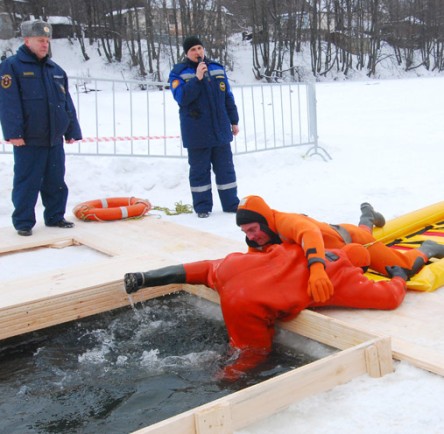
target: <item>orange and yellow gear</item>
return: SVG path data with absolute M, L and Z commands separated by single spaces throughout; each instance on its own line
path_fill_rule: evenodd
M 272 232 L 284 243 L 295 243 L 303 247 L 309 266 L 314 262 L 325 262 L 325 249 L 338 249 L 351 242 L 360 244 L 367 247 L 371 257 L 370 268 L 382 274 L 387 275 L 386 266 L 399 266 L 407 270 L 419 271 L 417 259 L 419 258 L 423 266 L 428 259 L 426 255 L 417 249 L 404 252 L 393 249 L 376 240 L 368 230 L 359 226 L 347 223 L 336 225 L 320 222 L 303 214 L 282 212 L 272 209 L 268 205 L 261 197 L 252 195 L 242 199 L 239 205 L 236 218 L 238 225 L 254 222 L 265 223 Z M 255 246 L 248 242 L 250 251 L 263 250 L 259 246 Z

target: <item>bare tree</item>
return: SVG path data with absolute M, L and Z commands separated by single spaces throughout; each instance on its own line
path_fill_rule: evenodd
M 78 2 L 74 2 L 74 0 L 69 0 L 68 5 L 69 3 L 69 12 L 72 19 L 73 32 L 77 39 L 79 43 L 84 60 L 87 61 L 90 59 L 87 53 L 84 38 L 84 32 L 81 24 L 82 20 L 85 15 L 84 11 L 81 9 L 84 4 Z
M 440 0 L 246 0 L 242 2 L 234 0 L 30 0 L 25 3 L 4 0 L 5 9 L 18 29 L 19 21 L 33 15 L 45 19 L 53 15 L 71 16 L 76 37 L 85 60 L 89 59 L 84 38 L 89 38 L 90 44 L 97 41 L 99 52 L 110 62 L 123 60 L 123 46 L 126 46 L 133 66 L 141 77 L 161 80 L 161 64 L 165 59 L 172 65 L 183 57 L 182 41 L 186 35 L 197 35 L 204 41 L 208 56 L 227 64 L 229 60 L 227 46 L 232 32 L 242 32 L 252 45 L 252 68 L 256 79 L 271 81 L 284 79 L 301 80 L 302 66 L 297 64 L 304 45 L 310 50 L 311 74 L 315 77 L 337 72 L 347 75 L 356 70 L 364 71 L 369 76 L 376 75 L 379 64 L 384 57 L 381 47 L 389 45 L 398 64 L 407 70 L 420 67 L 440 71 L 444 70 L 444 2 Z

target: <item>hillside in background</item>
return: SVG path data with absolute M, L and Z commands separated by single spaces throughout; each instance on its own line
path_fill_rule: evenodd
M 52 52 L 54 60 L 66 70 L 69 76 L 93 77 L 142 80 L 139 75 L 137 68 L 131 66 L 131 61 L 128 51 L 124 46 L 123 61 L 109 63 L 96 43 L 85 47 L 90 60 L 85 61 L 78 41 L 74 40 L 54 39 L 52 43 Z M 364 70 L 360 71 L 356 70 L 350 71 L 346 75 L 342 72 L 331 69 L 326 76 L 314 78 L 311 71 L 310 47 L 307 43 L 298 55 L 298 76 L 301 81 L 332 81 L 386 79 L 426 77 L 442 76 L 443 74 L 436 71 L 431 71 L 422 66 L 406 72 L 404 66 L 398 64 L 393 50 L 388 44 L 381 48 L 381 60 L 378 65 L 377 74 L 369 78 Z M 240 33 L 231 38 L 228 48 L 228 55 L 229 61 L 227 65 L 228 74 L 232 84 L 242 84 L 261 83 L 255 77 L 253 70 L 252 49 L 251 41 L 243 41 Z M 21 37 L 7 40 L 0 40 L 0 53 L 4 53 L 8 56 L 15 52 L 22 42 Z M 161 81 L 167 81 L 169 72 L 172 66 L 166 55 L 161 63 Z M 290 80 L 289 76 L 284 74 L 282 78 L 271 77 L 270 81 L 284 82 Z

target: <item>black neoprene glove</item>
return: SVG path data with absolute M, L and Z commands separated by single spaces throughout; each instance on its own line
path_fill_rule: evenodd
M 398 266 L 386 266 L 385 268 L 388 275 L 392 278 L 396 277 L 400 277 L 405 281 L 406 281 L 410 278 L 409 277 L 407 273 L 402 267 Z

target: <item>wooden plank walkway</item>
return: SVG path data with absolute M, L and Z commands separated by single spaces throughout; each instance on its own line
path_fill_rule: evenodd
M 240 250 L 243 245 L 205 233 L 170 223 L 151 216 L 142 219 L 103 223 L 78 221 L 73 229 L 48 228 L 37 225 L 31 237 L 19 237 L 12 228 L 0 228 L 0 268 L 2 255 L 13 252 L 22 252 L 39 248 L 84 245 L 106 255 L 97 255 L 97 260 L 88 260 L 86 264 L 72 266 L 60 267 L 51 272 L 38 273 L 27 277 L 14 275 L 0 282 L 0 340 L 9 337 L 128 305 L 133 301 L 139 301 L 143 295 L 138 293 L 129 298 L 123 287 L 123 277 L 126 272 L 147 270 L 188 261 L 220 258 L 233 251 Z M 148 297 L 154 297 L 165 293 L 165 288 L 154 289 Z M 28 264 L 23 263 L 24 270 Z

